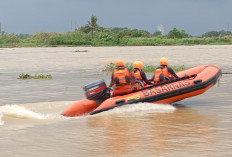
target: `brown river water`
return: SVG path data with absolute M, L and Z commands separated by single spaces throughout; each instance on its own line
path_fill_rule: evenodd
M 41 48 L 0 48 L 0 157 L 42 157 L 46 156 L 53 157 L 91 156 L 102 157 L 133 156 L 192 157 L 232 157 L 232 82 L 232 46 L 227 44 L 222 46 L 181 46 L 129 47 L 73 47 Z M 224 74 L 216 85 L 201 95 L 182 100 L 174 104 L 161 105 L 145 103 L 131 104 L 94 115 L 69 118 L 64 117 L 59 114 L 75 101 L 84 98 L 83 86 L 102 77 L 109 85 L 111 74 L 102 73 L 104 65 L 117 59 L 123 59 L 128 62 L 140 60 L 147 64 L 158 65 L 161 56 L 168 56 L 170 65 L 184 65 L 188 68 L 203 64 L 219 66 Z M 18 78 L 21 73 L 33 75 L 38 74 L 50 74 L 54 77 L 49 80 L 38 80 L 34 79 L 22 80 Z M 74 52 L 77 50 L 86 50 L 89 52 Z M 147 74 L 149 78 L 153 74 Z

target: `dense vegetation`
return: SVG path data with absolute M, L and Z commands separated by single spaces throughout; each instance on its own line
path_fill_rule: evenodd
M 209 31 L 198 37 L 194 37 L 188 34 L 183 30 L 178 30 L 177 28 L 173 28 L 167 35 L 163 35 L 161 31 L 158 30 L 153 33 L 143 30 L 123 28 L 106 28 L 102 27 L 97 24 L 97 17 L 93 15 L 86 25 L 79 28 L 71 32 L 65 33 L 60 33 L 52 32 L 54 33 L 39 32 L 31 35 L 27 34 L 10 34 L 3 31 L 0 35 L 0 47 L 7 47 L 46 46 L 138 46 L 143 45 L 147 46 L 149 45 L 153 46 L 158 45 L 195 45 L 200 44 L 204 45 L 217 44 L 232 44 L 232 35 L 231 31 Z
M 115 63 L 111 63 L 113 62 L 109 63 L 104 67 L 103 72 L 113 72 L 116 67 Z M 154 72 L 157 67 L 152 65 L 146 65 L 146 63 L 143 67 L 143 71 L 149 73 Z M 188 69 L 183 65 L 181 66 L 172 66 L 172 69 L 176 72 L 182 71 Z M 129 70 L 133 70 L 133 64 L 131 63 L 127 63 L 126 66 Z
M 32 75 L 22 73 L 22 74 L 19 75 L 19 79 L 51 79 L 52 77 L 50 74 L 46 75 L 42 74 L 38 74 Z

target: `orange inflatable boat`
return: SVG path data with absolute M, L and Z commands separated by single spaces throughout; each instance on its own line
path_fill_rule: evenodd
M 98 80 L 88 84 L 84 88 L 85 92 L 87 98 L 76 102 L 69 107 L 64 111 L 63 110 L 62 115 L 70 117 L 83 115 L 88 114 L 92 115 L 98 113 L 124 105 L 129 104 L 141 102 L 145 102 L 165 104 L 174 102 L 182 100 L 186 98 L 198 95 L 203 93 L 213 86 L 220 79 L 222 72 L 217 66 L 201 65 L 196 67 L 179 72 L 177 74 L 181 79 L 173 81 L 155 85 L 149 86 L 131 93 L 119 96 L 110 97 L 110 92 L 105 84 L 104 80 Z

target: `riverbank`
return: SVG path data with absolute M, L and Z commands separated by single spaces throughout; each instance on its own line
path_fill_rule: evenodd
M 159 46 L 182 45 L 232 45 L 232 33 L 229 31 L 211 31 L 201 35 L 202 36 L 192 36 L 188 34 L 183 30 L 179 30 L 175 28 L 165 35 L 158 31 L 158 32 L 152 34 L 146 31 L 142 30 L 123 28 L 101 28 L 101 30 L 96 31 L 92 32 L 88 31 L 83 27 L 71 32 L 63 33 L 58 33 L 54 32 L 50 33 L 44 32 L 38 32 L 34 34 L 21 34 L 17 35 L 4 32 L 0 35 L 0 47 L 40 47 L 45 46 L 49 47 L 66 46 Z
M 70 37 L 66 39 L 59 38 L 57 37 L 59 39 L 48 39 L 26 40 L 14 39 L 17 41 L 10 42 L 2 40 L 2 42 L 0 39 L 0 48 L 7 48 L 28 47 L 57 47 L 61 46 L 65 47 L 86 46 L 84 47 L 101 46 L 176 46 L 187 45 L 191 46 L 196 45 L 232 45 L 232 39 L 231 35 L 226 37 L 217 37 L 205 38 L 199 37 L 177 38 L 172 38 L 148 37 L 138 37 L 134 38 L 130 37 L 117 39 L 118 41 L 119 42 L 113 41 L 107 41 L 99 39 L 77 39 L 74 37 Z

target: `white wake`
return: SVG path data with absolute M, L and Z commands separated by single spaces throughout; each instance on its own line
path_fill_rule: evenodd
M 2 120 L 2 116 L 3 116 L 0 112 L 0 126 L 3 125 L 4 125 L 4 121 Z
M 52 119 L 58 117 L 54 115 L 49 115 L 49 114 L 47 115 L 35 112 L 29 109 L 22 106 L 16 105 L 3 105 L 5 106 L 0 106 L 0 115 L 4 115 L 14 117 L 19 118 L 38 119 L 40 120 L 45 119 Z
M 117 114 L 124 113 L 151 113 L 149 112 L 156 113 L 170 113 L 175 111 L 176 109 L 175 107 L 169 104 L 162 104 L 146 103 L 138 103 L 134 104 L 130 104 L 123 106 L 117 107 L 111 110 L 105 112 L 115 113 Z

